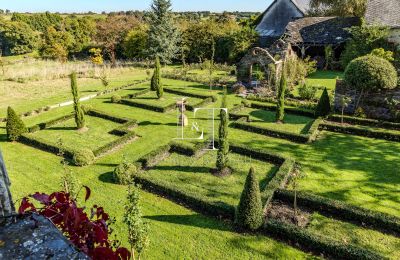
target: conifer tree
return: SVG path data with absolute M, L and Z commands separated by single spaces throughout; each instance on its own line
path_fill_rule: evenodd
M 229 151 L 228 132 L 229 116 L 226 110 L 221 110 L 220 113 L 219 137 L 219 147 L 217 155 L 217 160 L 216 165 L 217 169 L 221 172 L 228 167 L 228 163 L 229 159 L 228 157 Z M 226 88 L 225 88 L 221 106 L 221 108 L 226 108 L 226 100 L 227 92 Z
M 262 226 L 263 220 L 263 211 L 261 197 L 259 187 L 259 183 L 255 174 L 253 168 L 251 168 L 245 182 L 244 189 L 241 195 L 240 201 L 236 211 L 235 221 L 237 225 L 241 228 L 245 229 L 256 230 Z
M 139 260 L 142 253 L 149 244 L 149 240 L 148 235 L 149 227 L 148 223 L 143 221 L 141 208 L 139 204 L 140 202 L 140 187 L 134 184 L 129 186 L 128 190 L 127 201 L 125 205 L 125 212 L 123 218 L 123 222 L 127 225 L 128 231 L 128 240 L 131 246 L 132 259 L 135 259 L 135 253 L 137 253 Z
M 84 112 L 81 106 L 80 105 L 79 98 L 79 94 L 77 85 L 76 74 L 74 71 L 70 76 L 71 82 L 71 90 L 73 97 L 74 106 L 75 116 L 75 121 L 78 129 L 81 129 L 85 127 L 85 123 Z
M 149 22 L 150 26 L 149 33 L 149 47 L 147 53 L 149 57 L 154 58 L 158 56 L 163 64 L 170 63 L 173 58 L 175 57 L 179 50 L 178 48 L 179 34 L 178 30 L 174 23 L 172 15 L 171 6 L 171 0 L 153 0 L 151 7 L 151 11 L 149 14 Z
M 315 111 L 315 115 L 318 116 L 327 116 L 331 111 L 331 107 L 330 100 L 327 89 L 325 88 L 321 96 Z
M 279 122 L 283 122 L 284 118 L 285 102 L 285 93 L 287 86 L 286 74 L 283 70 L 278 91 L 278 95 L 276 115 L 276 121 Z
M 158 57 L 156 57 L 155 66 L 155 68 L 151 84 L 151 89 L 156 91 L 158 98 L 161 98 L 163 95 L 163 87 L 161 81 L 161 68 L 160 61 Z
M 26 129 L 25 125 L 21 119 L 14 110 L 10 107 L 8 107 L 7 112 L 7 120 L 6 127 L 7 137 L 9 141 L 17 141 L 22 134 L 27 132 L 27 127 Z

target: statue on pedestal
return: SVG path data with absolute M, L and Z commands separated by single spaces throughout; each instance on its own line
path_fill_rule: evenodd
M 189 125 L 188 118 L 184 113 L 186 111 L 186 107 L 187 101 L 185 99 L 181 99 L 183 100 L 177 101 L 176 105 L 179 110 L 180 114 L 179 115 L 179 126 L 180 126 L 184 127 Z

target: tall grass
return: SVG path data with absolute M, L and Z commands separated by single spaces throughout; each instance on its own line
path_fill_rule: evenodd
M 10 64 L 4 65 L 0 73 L 0 81 L 14 81 L 23 83 L 25 82 L 32 81 L 51 80 L 65 78 L 69 76 L 73 71 L 77 73 L 78 77 L 83 78 L 102 78 L 107 77 L 111 74 L 118 74 L 131 69 L 129 63 L 125 62 L 117 62 L 117 65 L 113 67 L 109 64 L 97 65 L 90 62 L 81 61 L 77 61 L 62 63 L 57 61 L 47 60 L 26 59 Z

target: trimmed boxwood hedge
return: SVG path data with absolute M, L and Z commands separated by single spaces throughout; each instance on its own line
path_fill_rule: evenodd
M 28 131 L 31 133 L 48 128 L 52 126 L 60 123 L 71 119 L 74 118 L 74 114 L 72 113 L 71 113 L 51 120 L 46 122 L 40 123 L 31 127 L 28 128 Z
M 176 103 L 171 104 L 164 107 L 153 105 L 136 102 L 132 100 L 125 99 L 121 99 L 121 104 L 140 108 L 153 111 L 158 112 L 164 113 L 175 108 L 176 107 Z
M 285 112 L 288 113 L 296 115 L 306 116 L 308 117 L 315 118 L 315 114 L 313 110 L 312 110 L 301 108 L 287 106 L 286 108 L 285 106 Z M 252 102 L 251 104 L 251 108 L 261 109 L 273 111 L 276 111 L 276 104 L 270 103 Z
M 269 162 L 273 164 L 280 165 L 284 163 L 286 159 L 286 158 L 280 155 L 274 153 L 257 150 L 249 148 L 246 146 L 239 144 L 230 143 L 230 151 L 239 154 L 251 157 L 252 158 L 262 161 Z
M 92 109 L 90 109 L 86 111 L 86 114 L 93 117 L 97 117 L 100 118 L 117 123 L 124 124 L 131 120 L 127 118 L 123 118 L 115 116 L 103 111 Z
M 264 210 L 265 212 L 268 208 L 274 197 L 274 195 L 277 189 L 283 188 L 285 187 L 287 183 L 291 173 L 293 170 L 295 166 L 295 162 L 292 158 L 287 158 L 277 171 L 274 176 L 266 186 L 261 195 L 264 203 Z
M 169 144 L 160 147 L 155 150 L 152 151 L 139 159 L 138 161 L 141 165 L 143 169 L 145 169 L 156 165 L 159 161 L 159 157 L 161 157 L 169 154 L 171 147 Z
M 366 225 L 373 228 L 390 233 L 396 233 L 400 236 L 400 219 L 394 216 L 379 212 L 369 210 L 348 204 L 344 202 L 335 200 L 304 192 L 297 192 L 297 202 L 299 206 L 303 206 L 327 215 L 346 221 L 355 222 L 360 225 Z M 275 194 L 275 198 L 284 202 L 291 203 L 294 201 L 294 192 L 286 190 L 277 190 Z
M 195 108 L 198 108 L 206 105 L 213 102 L 213 99 L 209 97 L 210 98 L 207 98 L 196 104 L 188 104 L 186 105 L 186 109 L 189 111 L 194 111 Z
M 291 242 L 291 244 L 296 245 L 302 249 L 304 249 L 336 259 L 358 259 L 372 260 L 385 259 L 387 258 L 377 253 L 353 244 L 346 244 L 340 241 L 334 240 L 327 237 L 318 235 L 305 229 L 300 228 L 292 224 L 288 224 L 275 220 L 271 219 L 266 221 L 263 231 L 266 235 L 273 236 Z
M 377 130 L 369 129 L 365 129 L 354 126 L 348 126 L 340 125 L 333 123 L 326 122 L 320 124 L 319 127 L 320 130 L 324 130 L 334 132 L 354 135 L 366 137 L 379 139 L 391 141 L 400 142 L 400 132 L 399 134 L 395 133 L 391 133 Z
M 317 102 L 313 101 L 298 100 L 296 99 L 290 98 L 292 99 L 285 99 L 285 105 L 302 109 L 305 109 L 314 110 L 317 104 Z M 252 95 L 248 95 L 246 99 L 251 101 L 266 102 L 276 104 L 276 98 L 268 97 L 260 97 Z
M 231 123 L 230 126 L 231 127 L 243 130 L 260 134 L 277 138 L 284 139 L 294 142 L 300 143 L 304 143 L 311 142 L 315 140 L 318 133 L 319 127 L 323 119 L 318 118 L 313 122 L 308 131 L 307 134 L 297 134 L 289 132 L 276 130 L 275 129 L 271 129 L 267 127 L 256 126 L 251 124 L 246 117 L 241 117 L 236 121 Z
M 60 153 L 60 148 L 44 139 L 27 134 L 23 134 L 25 135 L 21 135 L 18 141 L 26 145 L 39 149 L 43 151 L 49 152 L 57 155 L 58 154 Z M 66 150 L 63 148 L 64 157 L 68 159 L 72 159 L 74 155 L 75 151 L 70 150 Z
M 137 120 L 133 119 L 134 120 L 129 121 L 118 127 L 110 131 L 109 134 L 111 134 L 119 136 L 123 136 L 131 132 L 131 128 L 137 127 Z
M 191 92 L 179 90 L 172 89 L 168 88 L 164 88 L 164 92 L 190 97 L 202 99 L 207 99 L 211 98 L 212 102 L 216 102 L 218 99 L 216 95 L 197 94 Z
M 188 156 L 196 156 L 200 151 L 208 146 L 208 142 L 201 142 L 194 144 L 196 145 L 186 143 L 182 143 L 174 142 L 174 141 L 170 143 L 170 148 L 171 146 L 170 152 L 174 152 L 180 154 Z
M 126 143 L 136 137 L 136 133 L 131 131 L 118 139 L 103 146 L 93 151 L 94 155 L 97 157 L 98 157 L 104 154 L 117 147 Z
M 235 207 L 231 205 L 221 202 L 216 202 L 210 201 L 207 197 L 198 195 L 199 194 L 188 193 L 181 190 L 179 186 L 176 186 L 168 182 L 161 180 L 155 180 L 145 173 L 142 172 L 135 175 L 134 179 L 136 183 L 141 184 L 143 188 L 150 192 L 155 193 L 159 195 L 168 197 L 176 202 L 181 203 L 187 205 L 192 209 L 197 211 L 203 214 L 215 217 L 227 219 L 234 221 Z
M 132 94 L 128 94 L 128 95 L 121 97 L 123 98 L 127 99 L 126 98 L 130 99 L 135 98 L 141 95 L 147 94 L 148 93 L 152 91 L 149 89 L 146 89 L 142 90 Z
M 361 118 L 349 116 L 343 116 L 343 122 L 345 123 L 357 125 L 368 126 L 378 127 L 387 129 L 396 130 L 400 130 L 400 123 L 396 123 L 387 121 L 382 121 L 374 119 Z M 331 121 L 341 123 L 342 117 L 341 115 L 330 115 L 327 120 Z

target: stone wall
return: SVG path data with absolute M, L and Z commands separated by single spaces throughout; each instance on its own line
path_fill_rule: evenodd
M 365 94 L 358 106 L 362 108 L 362 109 L 368 118 L 371 118 L 385 120 L 397 120 L 391 110 L 389 105 L 387 101 L 391 99 L 400 100 L 400 87 L 392 90 L 387 90 L 371 93 Z M 335 95 L 334 105 L 336 111 L 341 111 L 342 107 L 341 106 L 340 101 L 343 95 L 351 98 L 351 102 L 348 107 L 344 110 L 346 114 L 353 115 L 355 112 L 357 103 L 360 95 L 360 91 L 356 91 L 355 89 L 348 86 L 341 80 L 337 80 Z M 400 110 L 400 103 L 397 107 L 397 110 Z

